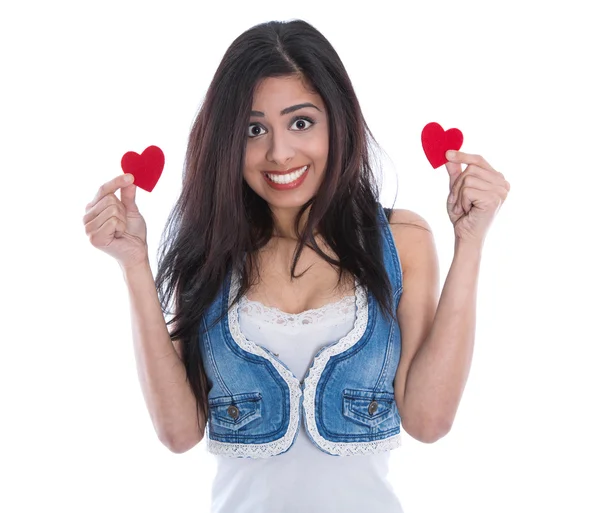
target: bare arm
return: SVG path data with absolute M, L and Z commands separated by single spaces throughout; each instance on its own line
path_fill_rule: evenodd
M 397 313 L 402 336 L 402 350 L 395 383 L 396 400 L 405 431 L 417 440 L 427 443 L 432 443 L 446 435 L 452 426 L 471 366 L 475 336 L 477 283 L 483 246 L 456 243 L 454 257 L 441 296 L 439 290 L 439 263 L 434 238 L 429 224 L 419 215 L 408 210 L 395 210 L 390 220 L 393 235 L 400 256 L 403 269 L 403 290 Z M 408 223 L 420 226 L 423 230 L 397 223 Z
M 476 308 L 477 286 L 481 260 L 482 248 L 475 246 L 463 246 L 456 244 L 455 253 L 439 302 L 431 328 L 426 338 L 417 351 L 408 370 L 405 387 L 404 408 L 414 418 L 429 421 L 424 424 L 431 427 L 425 430 L 429 442 L 437 440 L 449 432 L 453 423 L 468 377 L 473 356 L 476 322 Z
M 147 407 L 156 432 L 161 442 L 173 452 L 180 453 L 187 451 L 201 441 L 204 435 L 205 418 L 200 411 L 200 430 L 198 426 L 195 395 L 186 379 L 186 372 L 181 356 L 181 350 L 178 343 L 171 340 L 162 311 L 149 261 L 130 268 L 123 268 L 123 275 L 129 292 L 134 348 L 139 380 Z

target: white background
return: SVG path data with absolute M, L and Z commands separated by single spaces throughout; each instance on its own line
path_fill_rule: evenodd
M 461 129 L 465 138 L 462 151 L 483 155 L 511 183 L 511 192 L 487 236 L 479 281 L 476 345 L 470 377 L 451 433 L 433 445 L 422 444 L 405 435 L 403 447 L 393 452 L 390 477 L 407 513 L 454 512 L 599 512 L 599 337 L 598 160 L 599 119 L 598 26 L 591 1 L 420 1 L 348 3 L 305 2 L 120 2 L 5 2 L 0 9 L 2 198 L 2 315 L 0 365 L 0 510 L 4 512 L 208 511 L 213 463 L 204 441 L 185 455 L 171 454 L 156 438 L 138 383 L 132 344 L 127 291 L 117 262 L 90 245 L 81 220 L 99 185 L 120 174 L 120 156 L 156 143 L 167 155 L 163 176 L 152 193 L 137 190 L 137 202 L 147 222 L 150 257 L 155 272 L 158 239 L 178 194 L 189 129 L 219 61 L 232 40 L 255 23 L 303 18 L 325 34 L 339 53 L 354 84 L 368 124 L 387 153 L 382 204 L 398 208 L 408 208 L 424 216 L 435 232 L 443 284 L 453 256 L 453 231 L 445 209 L 449 179 L 444 166 L 433 171 L 419 144 L 421 129 L 430 121 Z

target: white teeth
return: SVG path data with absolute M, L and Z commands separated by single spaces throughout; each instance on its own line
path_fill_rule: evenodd
M 294 172 L 288 174 L 282 175 L 271 174 L 267 174 L 268 178 L 272 181 L 279 184 L 287 184 L 292 182 L 296 180 L 308 170 L 308 165 L 307 165 Z

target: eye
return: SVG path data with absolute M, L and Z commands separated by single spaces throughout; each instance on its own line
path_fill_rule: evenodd
M 299 124 L 300 130 L 292 130 L 295 132 L 303 132 L 316 123 L 310 118 L 305 116 L 296 116 L 292 121 L 292 126 L 297 123 L 301 123 Z M 264 130 L 265 128 L 257 123 L 251 123 L 248 126 L 248 138 L 253 139 L 261 135 L 260 130 Z M 309 123 L 309 126 L 306 126 L 306 123 Z
M 314 124 L 313 120 L 307 117 L 296 117 L 292 122 L 292 126 L 295 125 L 299 128 L 300 132 L 307 129 Z M 306 126 L 307 124 L 308 122 L 308 126 Z
M 254 139 L 257 135 L 263 135 L 261 134 L 256 132 L 257 128 L 259 130 L 264 130 L 264 128 L 258 124 L 256 123 L 252 123 L 248 126 L 249 130 L 248 133 L 248 137 L 250 137 L 250 139 Z

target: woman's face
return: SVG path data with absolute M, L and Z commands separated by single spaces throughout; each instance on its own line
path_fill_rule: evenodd
M 249 186 L 273 208 L 299 208 L 316 194 L 322 181 L 328 154 L 328 118 L 321 96 L 308 90 L 297 76 L 264 79 L 257 87 L 253 100 L 252 111 L 248 127 L 244 169 L 243 176 Z

